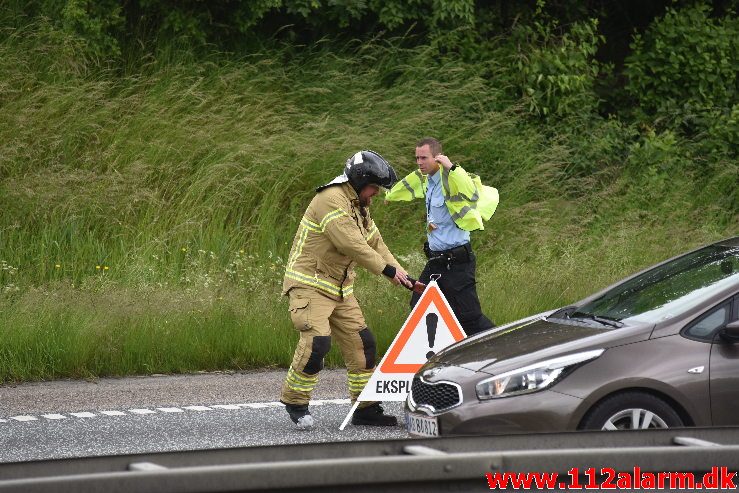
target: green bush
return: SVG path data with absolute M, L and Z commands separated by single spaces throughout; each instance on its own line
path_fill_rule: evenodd
M 731 156 L 736 156 L 739 148 L 739 103 L 734 103 L 731 107 L 725 110 L 719 109 L 715 109 L 712 111 L 707 111 L 703 120 L 707 128 L 706 133 L 706 138 L 702 145 L 708 153 L 721 153 Z
M 689 170 L 689 161 L 682 155 L 678 140 L 674 132 L 668 130 L 658 134 L 650 129 L 645 135 L 630 147 L 627 165 L 636 180 L 641 180 L 640 195 L 646 201 L 652 202 L 660 199 L 666 189 L 675 178 L 676 174 L 682 175 Z
M 122 5 L 116 0 L 67 0 L 61 12 L 61 23 L 65 31 L 78 36 L 86 41 L 88 52 L 97 58 L 117 58 L 121 54 L 119 44 L 115 36 L 120 34 L 124 22 Z
M 558 36 L 556 21 L 544 22 L 536 21 L 531 25 L 521 25 L 513 32 L 513 42 L 517 44 L 514 66 L 517 71 L 517 85 L 531 113 L 542 116 L 555 115 L 561 116 L 576 113 L 586 113 L 597 105 L 597 98 L 593 90 L 594 82 L 602 67 L 594 58 L 599 45 L 606 39 L 598 33 L 598 19 L 574 23 L 568 31 Z
M 119 59 L 121 54 L 119 39 L 124 35 L 125 21 L 124 4 L 119 0 L 10 0 L 0 3 L 0 41 L 19 35 L 36 37 L 36 42 L 27 43 L 31 49 L 37 49 L 42 44 L 49 43 L 54 51 L 60 54 L 64 60 L 63 65 L 74 66 L 73 72 L 80 73 L 95 65 L 100 65 L 104 62 Z M 49 53 L 41 53 L 38 57 L 49 58 Z
M 303 40 L 316 40 L 328 35 L 354 37 L 373 36 L 384 30 L 404 31 L 414 26 L 421 32 L 432 37 L 463 26 L 472 27 L 475 21 L 475 2 L 470 0 L 253 0 L 236 2 L 229 0 L 204 1 L 200 0 L 140 0 L 133 2 L 121 0 L 13 0 L 0 7 L 0 25 L 12 23 L 16 27 L 45 17 L 54 28 L 84 40 L 88 56 L 106 60 L 118 60 L 126 47 L 137 53 L 141 47 L 154 50 L 172 42 L 186 43 L 194 47 L 212 44 L 223 50 L 241 47 L 250 42 L 269 43 L 277 33 L 283 33 L 286 39 L 296 40 L 299 32 Z
M 690 133 L 708 130 L 714 145 L 728 149 L 739 144 L 739 128 L 736 124 L 739 63 L 739 21 L 733 13 L 718 19 L 711 18 L 709 6 L 700 4 L 683 10 L 668 9 L 666 14 L 651 25 L 644 35 L 635 35 L 631 47 L 633 52 L 626 60 L 627 90 L 638 102 L 644 119 L 654 118 L 655 123 L 668 128 L 680 128 Z

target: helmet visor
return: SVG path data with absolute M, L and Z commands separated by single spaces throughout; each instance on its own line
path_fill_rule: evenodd
M 368 160 L 372 163 L 371 168 L 369 181 L 384 188 L 389 189 L 398 181 L 395 171 L 391 165 L 379 154 L 373 151 L 364 151 L 363 153 Z

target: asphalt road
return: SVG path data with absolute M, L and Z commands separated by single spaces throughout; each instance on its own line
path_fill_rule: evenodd
M 389 428 L 347 426 L 342 432 L 338 428 L 350 409 L 346 387 L 346 375 L 344 370 L 324 370 L 314 395 L 311 410 L 317 421 L 316 427 L 308 432 L 295 430 L 282 405 L 277 402 L 284 370 L 235 373 L 215 373 L 191 375 L 140 377 L 86 381 L 60 381 L 0 386 L 0 463 L 58 458 L 247 446 L 402 438 L 407 437 L 402 425 L 402 403 L 385 403 L 385 410 L 399 418 L 401 426 Z

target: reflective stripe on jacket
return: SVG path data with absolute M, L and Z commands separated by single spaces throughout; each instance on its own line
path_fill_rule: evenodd
M 440 168 L 442 186 L 445 203 L 456 225 L 463 230 L 472 231 L 484 229 L 483 221 L 489 219 L 495 211 L 499 202 L 499 196 L 496 188 L 483 185 L 478 175 L 467 172 L 459 166 L 455 166 L 452 170 L 448 170 L 443 167 Z M 407 201 L 425 197 L 427 186 L 427 177 L 418 170 L 408 175 L 397 183 L 393 187 L 385 196 L 385 200 L 392 201 Z
M 299 224 L 288 260 L 283 285 L 283 294 L 296 285 L 310 286 L 337 300 L 350 296 L 353 292 L 353 283 L 356 276 L 355 267 L 358 263 L 374 274 L 381 274 L 387 264 L 395 266 L 399 265 L 385 244 L 367 208 L 365 217 L 361 216 L 357 194 L 347 182 L 322 189 L 312 200 Z

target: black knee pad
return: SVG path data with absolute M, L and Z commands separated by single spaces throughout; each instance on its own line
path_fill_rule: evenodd
M 374 368 L 375 364 L 376 356 L 376 342 L 374 336 L 368 327 L 360 331 L 359 334 L 363 345 L 363 349 L 366 362 L 366 366 L 365 368 L 369 369 Z
M 324 358 L 328 353 L 331 347 L 331 336 L 314 336 L 312 343 L 311 354 L 304 368 L 303 372 L 310 375 L 318 373 L 324 367 Z

